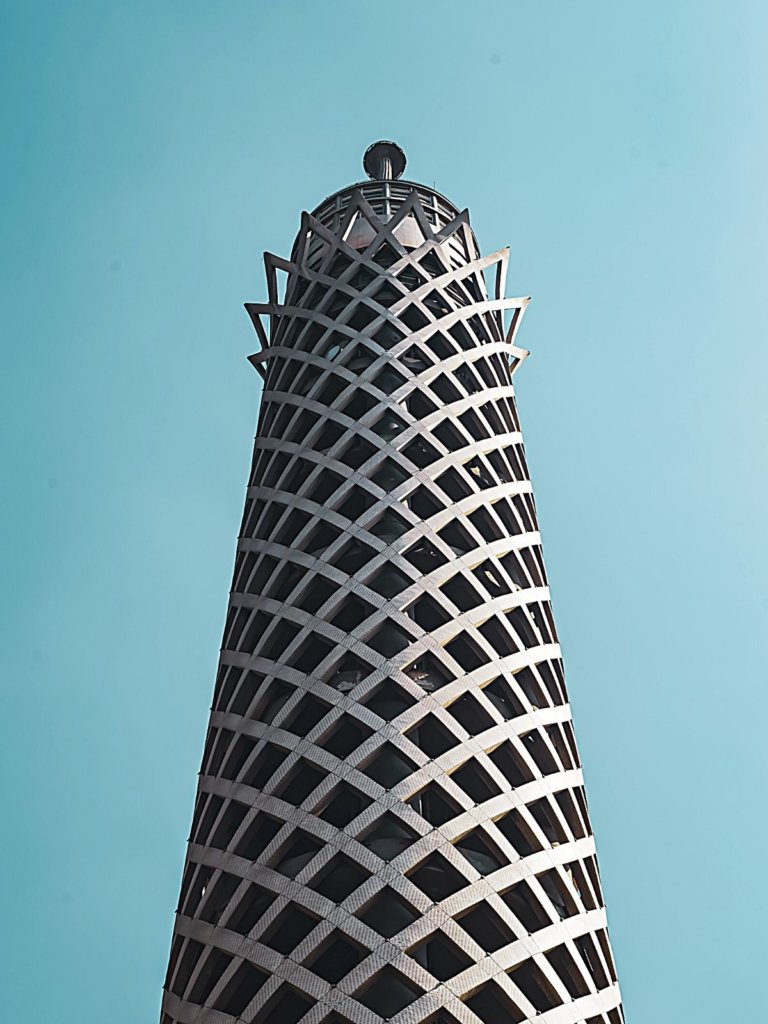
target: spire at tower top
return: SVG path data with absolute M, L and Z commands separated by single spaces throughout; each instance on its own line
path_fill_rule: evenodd
M 364 155 L 363 162 L 364 170 L 371 179 L 378 180 L 393 180 L 401 177 L 406 165 L 406 158 L 404 152 L 395 142 L 380 140 L 369 146 Z

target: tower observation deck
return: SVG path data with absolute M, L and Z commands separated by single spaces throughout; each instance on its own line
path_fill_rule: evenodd
M 433 189 L 401 179 L 406 159 L 397 145 L 381 141 L 365 153 L 367 180 L 339 191 L 303 217 L 289 260 L 266 254 L 267 303 L 246 304 L 260 344 L 251 361 L 263 379 L 263 393 L 226 624 L 165 984 L 161 1024 L 500 1024 L 622 1024 L 623 1018 L 599 876 L 513 387 L 514 375 L 527 354 L 516 339 L 528 299 L 503 297 L 508 250 L 481 257 L 467 215 Z

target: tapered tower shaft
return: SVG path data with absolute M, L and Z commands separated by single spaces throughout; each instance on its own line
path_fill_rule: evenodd
M 579 759 L 574 738 L 512 382 L 525 353 L 515 336 L 528 299 L 503 298 L 507 251 L 481 258 L 467 216 L 430 188 L 396 180 L 406 163 L 398 146 L 380 142 L 366 153 L 366 167 L 377 179 L 343 190 L 304 216 L 290 260 L 267 255 L 268 303 L 248 305 L 262 348 L 252 360 L 265 382 L 228 615 L 166 982 L 162 1024 L 374 1024 L 383 1020 L 403 1024 L 619 1024 L 623 1021 Z

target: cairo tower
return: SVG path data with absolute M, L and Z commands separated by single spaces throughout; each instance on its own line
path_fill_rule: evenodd
M 267 303 L 247 304 L 260 347 L 250 359 L 264 384 L 225 630 L 163 996 L 162 1024 L 507 1024 L 622 1024 L 623 1018 L 592 835 L 512 382 L 527 353 L 516 341 L 527 298 L 504 298 L 507 249 L 481 257 L 467 214 L 430 187 L 401 180 L 406 158 L 394 143 L 378 142 L 364 154 L 368 180 L 340 190 L 303 218 L 289 259 L 266 254 Z

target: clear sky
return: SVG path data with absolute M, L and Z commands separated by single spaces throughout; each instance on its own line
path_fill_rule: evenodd
M 483 251 L 511 245 L 510 291 L 534 296 L 519 339 L 533 353 L 516 380 L 629 1024 L 716 1024 L 764 1020 L 767 657 L 768 563 L 766 360 L 768 7 L 763 0 L 580 0 L 392 0 L 388 2 L 15 1 L 2 12 L 2 445 L 3 682 L 2 1019 L 10 1024 L 136 1024 L 156 1021 L 246 482 L 260 387 L 244 357 L 258 346 L 241 303 L 265 299 L 261 251 L 289 252 L 301 210 L 361 176 L 360 157 L 371 140 L 393 137 L 409 154 L 408 177 L 432 184 L 470 212 Z

